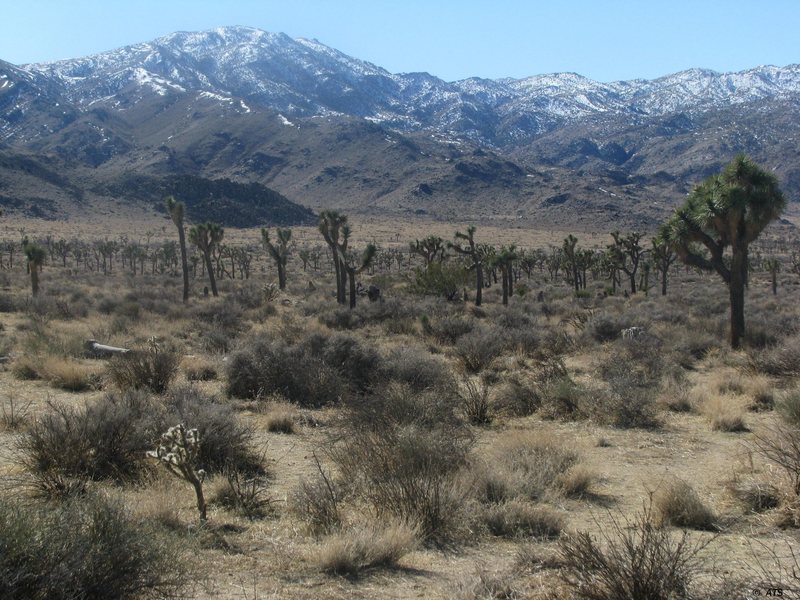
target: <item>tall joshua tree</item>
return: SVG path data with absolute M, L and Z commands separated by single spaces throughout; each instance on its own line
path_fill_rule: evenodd
M 346 256 L 344 252 L 341 252 L 341 265 L 347 276 L 349 281 L 349 307 L 352 311 L 356 306 L 357 295 L 355 277 L 369 267 L 375 257 L 378 247 L 370 243 L 367 246 L 361 256 Z
M 751 243 L 756 240 L 767 225 L 778 218 L 785 208 L 786 202 L 774 175 L 765 171 L 744 155 L 739 155 L 718 174 L 708 178 L 696 186 L 685 202 L 661 228 L 659 235 L 670 241 L 678 256 L 686 264 L 708 271 L 715 270 L 728 286 L 730 302 L 730 343 L 733 348 L 739 348 L 745 331 L 744 292 L 747 276 L 748 250 Z M 724 253 L 730 247 L 730 262 L 725 260 Z M 706 247 L 708 256 L 700 251 L 698 243 Z
M 165 200 L 165 206 L 170 216 L 178 231 L 180 251 L 181 253 L 181 263 L 183 278 L 183 302 L 187 304 L 189 297 L 189 271 L 186 241 L 184 226 L 185 206 L 183 202 L 177 200 L 172 196 L 168 196 Z
M 27 264 L 31 279 L 31 286 L 32 296 L 35 297 L 38 295 L 39 287 L 39 272 L 43 264 L 46 257 L 46 252 L 43 247 L 35 243 L 28 242 L 26 238 L 23 247 L 27 260 Z
M 342 229 L 347 227 L 347 217 L 341 214 L 337 211 L 322 211 L 319 216 L 319 230 L 330 249 L 334 264 L 335 275 L 337 284 L 337 302 L 341 304 L 346 304 L 346 283 L 347 273 L 342 264 L 340 253 L 340 249 L 343 244 L 346 253 L 347 243 L 347 237 L 342 235 Z M 339 240 L 344 237 L 343 243 Z M 344 230 L 349 234 L 349 229 Z
M 475 226 L 469 226 L 466 234 L 458 231 L 455 234 L 456 241 L 448 243 L 448 247 L 452 248 L 457 253 L 468 257 L 472 262 L 468 269 L 476 271 L 476 291 L 475 306 L 481 306 L 482 302 L 482 291 L 484 284 L 484 272 L 483 272 L 486 255 L 486 249 L 475 243 L 474 238 L 474 234 L 476 230 Z M 466 246 L 462 245 L 459 240 L 467 242 Z
M 513 266 L 513 261 L 518 258 L 515 246 L 513 245 L 509 247 L 503 246 L 493 257 L 493 264 L 497 266 L 501 271 L 502 285 L 502 304 L 507 307 L 509 296 L 513 294 L 512 272 Z
M 194 225 L 189 231 L 189 241 L 197 247 L 203 255 L 210 282 L 210 285 L 213 296 L 218 296 L 213 264 L 211 259 L 212 253 L 217 245 L 222 241 L 224 234 L 224 230 L 218 223 L 205 222 L 207 223 Z
M 661 276 L 661 296 L 667 296 L 668 273 L 671 266 L 677 258 L 677 256 L 671 244 L 661 236 L 657 235 L 651 242 L 652 246 L 651 255 L 654 263 Z
M 275 262 L 278 271 L 279 289 L 284 291 L 286 284 L 286 267 L 290 249 L 289 245 L 291 240 L 292 233 L 291 229 L 277 229 L 277 240 L 274 245 L 270 238 L 269 230 L 266 228 L 261 228 L 262 242 L 271 257 Z

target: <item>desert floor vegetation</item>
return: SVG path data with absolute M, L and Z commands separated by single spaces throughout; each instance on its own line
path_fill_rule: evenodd
M 341 598 L 526 598 L 567 597 L 628 598 L 736 597 L 757 588 L 797 589 L 795 550 L 800 527 L 800 312 L 795 304 L 800 276 L 790 268 L 799 243 L 786 228 L 769 229 L 753 246 L 746 298 L 746 329 L 738 350 L 728 344 L 728 290 L 720 278 L 673 263 L 665 297 L 655 265 L 648 280 L 637 273 L 637 291 L 602 259 L 614 239 L 604 234 L 576 234 L 574 265 L 561 252 L 565 234 L 477 227 L 475 240 L 507 250 L 499 261 L 484 256 L 481 306 L 475 306 L 475 269 L 455 255 L 427 272 L 424 257 L 408 249 L 411 241 L 439 235 L 444 249 L 460 226 L 443 224 L 353 225 L 338 287 L 333 253 L 315 228 L 296 228 L 287 236 L 282 290 L 275 260 L 263 246 L 260 230 L 228 230 L 210 256 L 219 296 L 206 293 L 205 257 L 190 255 L 189 299 L 182 302 L 182 273 L 168 220 L 154 221 L 152 235 L 118 240 L 113 253 L 87 230 L 68 234 L 61 225 L 22 224 L 44 249 L 63 237 L 72 246 L 65 261 L 48 251 L 34 299 L 19 248 L 11 267 L 7 244 L 0 247 L 0 596 L 66 597 Z M 185 464 L 204 492 L 206 518 L 201 521 L 192 481 L 169 473 Z M 775 296 L 770 274 L 756 255 L 784 261 Z M 165 446 L 164 435 L 179 424 L 195 444 Z M 89 351 L 87 340 L 129 351 L 108 357 Z M 4 223 L 0 235 L 18 245 L 18 228 Z M 355 274 L 357 301 L 351 309 L 349 273 Z

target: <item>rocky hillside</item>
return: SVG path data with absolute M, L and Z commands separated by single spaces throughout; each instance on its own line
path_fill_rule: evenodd
M 500 219 L 544 223 L 568 220 L 588 228 L 614 222 L 650 226 L 660 220 L 694 183 L 742 151 L 776 171 L 791 199 L 799 197 L 800 167 L 796 161 L 800 123 L 800 66 L 762 67 L 731 75 L 696 69 L 653 80 L 601 83 L 573 74 L 542 75 L 523 79 L 443 81 L 426 73 L 394 74 L 314 41 L 235 26 L 197 33 L 181 33 L 93 56 L 52 63 L 16 66 L 0 62 L 0 149 L 9 160 L 32 160 L 43 167 L 57 160 L 60 185 L 47 178 L 38 197 L 0 160 L 0 202 L 27 206 L 39 197 L 61 202 L 84 195 L 102 199 L 106 194 L 141 202 L 141 194 L 115 184 L 129 176 L 164 178 L 179 176 L 262 184 L 309 208 L 336 207 L 358 212 L 450 218 L 454 213 L 475 220 Z

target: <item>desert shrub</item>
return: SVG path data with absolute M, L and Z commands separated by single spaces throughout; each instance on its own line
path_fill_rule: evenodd
M 28 428 L 20 439 L 18 448 L 21 463 L 34 478 L 34 484 L 41 492 L 48 493 L 55 473 L 59 476 L 123 481 L 136 478 L 142 471 L 144 453 L 159 434 L 158 407 L 143 393 L 126 393 L 120 395 L 110 394 L 83 409 L 51 403 L 48 410 Z
M 791 493 L 795 496 L 800 496 L 800 428 L 794 425 L 780 422 L 774 422 L 754 432 L 751 448 L 765 459 L 779 467 L 786 475 Z
M 483 502 L 494 503 L 520 498 L 531 500 L 541 499 L 550 490 L 557 490 L 560 483 L 560 478 L 578 463 L 579 458 L 576 452 L 563 446 L 554 437 L 539 435 L 519 435 L 498 443 L 485 464 L 478 467 L 475 476 L 475 489 L 479 500 Z
M 587 322 L 586 330 L 593 339 L 599 342 L 606 342 L 614 340 L 621 336 L 621 331 L 626 328 L 631 327 L 630 321 L 621 318 L 605 314 L 593 317 Z
M 794 426 L 800 426 L 800 388 L 796 387 L 781 392 L 775 407 L 786 422 Z
M 192 574 L 184 551 L 174 542 L 155 531 L 150 523 L 132 520 L 120 505 L 98 497 L 90 496 L 53 507 L 13 503 L 0 499 L 0 596 L 9 600 L 34 598 L 61 599 L 87 598 L 112 599 L 171 596 L 177 594 L 190 580 Z
M 585 406 L 588 392 L 566 375 L 545 380 L 540 387 L 540 414 L 543 418 L 569 420 L 582 419 L 585 415 Z
M 505 345 L 508 350 L 513 351 L 529 356 L 539 356 L 541 352 L 542 339 L 538 331 L 530 327 L 525 327 L 518 329 L 509 329 L 504 332 Z
M 462 381 L 462 385 L 459 395 L 462 409 L 467 420 L 474 425 L 484 425 L 490 423 L 492 419 L 490 412 L 489 392 L 488 387 L 484 384 L 478 384 L 467 378 Z
M 380 363 L 380 354 L 372 347 L 368 346 L 356 337 L 346 334 L 337 333 L 329 336 L 319 334 L 310 336 L 304 343 L 312 355 L 318 357 L 326 365 L 334 369 L 358 391 L 364 391 L 368 389 L 378 374 Z
M 446 363 L 441 359 L 432 355 L 423 349 L 412 346 L 407 346 L 394 349 L 385 357 L 381 366 L 380 379 L 384 381 L 392 381 L 404 383 L 410 386 L 413 390 L 420 391 L 434 388 L 444 390 L 454 390 L 455 381 L 451 372 Z
M 693 597 L 691 590 L 692 579 L 702 567 L 700 554 L 709 542 L 692 543 L 686 531 L 675 539 L 667 529 L 654 527 L 648 508 L 634 520 L 620 520 L 610 515 L 611 525 L 597 526 L 601 536 L 600 541 L 585 531 L 561 537 L 559 551 L 562 568 L 558 571 L 561 578 L 579 597 L 591 600 L 670 600 Z
M 302 478 L 289 499 L 289 509 L 297 517 L 305 523 L 311 533 L 315 535 L 329 534 L 339 529 L 343 523 L 339 503 L 341 492 L 340 488 L 322 468 L 317 461 L 318 473 L 314 479 Z
M 410 287 L 411 293 L 443 297 L 450 301 L 458 299 L 463 289 L 470 285 L 471 276 L 462 261 L 451 260 L 440 263 L 435 262 L 430 264 L 427 269 L 420 267 L 415 269 Z
M 222 472 L 226 469 L 233 469 L 243 473 L 250 474 L 262 472 L 261 458 L 253 451 L 253 431 L 251 427 L 240 422 L 231 406 L 222 402 L 192 386 L 174 388 L 164 399 L 168 415 L 166 421 L 159 425 L 163 432 L 170 423 L 184 423 L 188 428 L 197 429 L 200 435 L 200 451 L 197 458 L 198 466 L 210 473 Z
M 22 355 L 16 358 L 15 358 L 11 365 L 11 372 L 17 379 L 29 381 L 39 379 L 40 375 L 39 370 L 40 370 L 41 362 L 38 357 L 31 355 Z
M 492 331 L 486 328 L 479 328 L 459 338 L 455 350 L 456 355 L 468 373 L 478 373 L 487 367 L 496 358 L 501 355 L 505 347 L 505 341 L 496 331 Z
M 440 319 L 430 320 L 426 315 L 421 318 L 421 323 L 425 334 L 430 336 L 440 343 L 452 345 L 461 337 L 471 332 L 475 326 L 473 322 L 461 316 L 446 316 Z
M 716 431 L 731 432 L 742 432 L 749 431 L 744 420 L 744 408 L 742 402 L 739 397 L 735 396 L 718 394 L 712 394 L 705 398 L 702 407 L 702 412 L 710 421 L 712 430 Z
M 752 367 L 759 372 L 775 376 L 795 376 L 800 374 L 800 336 L 794 335 L 785 339 L 779 344 L 773 347 L 751 351 L 749 358 Z
M 177 375 L 181 359 L 180 354 L 174 349 L 159 347 L 156 343 L 152 342 L 147 350 L 135 350 L 114 357 L 108 361 L 107 372 L 113 384 L 121 390 L 129 390 L 146 389 L 157 394 L 164 393 Z
M 317 552 L 316 561 L 323 572 L 335 575 L 354 576 L 365 570 L 380 567 L 393 567 L 406 554 L 413 550 L 419 544 L 419 533 L 416 528 L 404 523 L 392 523 L 384 525 L 361 526 L 351 530 L 334 533 L 324 540 Z
M 758 513 L 764 512 L 778 507 L 781 500 L 781 493 L 779 489 L 770 483 L 753 481 L 747 482 L 734 481 L 728 486 L 728 490 L 733 497 L 740 502 L 745 509 L 749 512 Z
M 260 469 L 260 462 L 251 449 L 252 431 L 239 424 L 231 408 L 191 388 L 182 388 L 157 402 L 140 391 L 109 394 L 81 409 L 59 404 L 50 404 L 49 409 L 20 437 L 18 450 L 20 461 L 34 479 L 33 485 L 46 494 L 60 478 L 69 477 L 112 480 L 123 482 L 137 479 L 145 471 L 144 452 L 151 450 L 169 423 L 182 422 L 199 430 L 201 437 L 201 450 L 198 460 L 200 467 L 209 472 L 218 472 L 228 465 L 234 465 L 242 470 L 251 472 Z
M 226 391 L 228 395 L 240 398 L 258 398 L 277 393 L 282 395 L 288 400 L 301 406 L 318 407 L 338 402 L 347 394 L 348 388 L 344 380 L 336 370 L 308 352 L 302 346 L 291 346 L 279 341 L 270 342 L 266 340 L 255 339 L 231 356 L 226 369 L 227 380 Z
M 717 529 L 716 522 L 717 518 L 713 511 L 704 504 L 694 489 L 686 482 L 678 478 L 674 479 L 658 487 L 653 494 L 653 521 L 656 526 L 662 527 L 668 525 L 692 529 L 713 531 Z
M 366 326 L 366 320 L 360 311 L 352 310 L 343 307 L 339 307 L 321 313 L 318 318 L 319 322 L 332 329 L 339 330 L 353 330 Z
M 554 538 L 559 536 L 564 528 L 564 519 L 558 514 L 547 508 L 533 505 L 529 503 L 515 500 L 503 503 L 490 505 L 484 508 L 482 520 L 490 533 L 496 536 L 513 538 L 520 537 Z
M 370 505 L 378 516 L 387 515 L 407 523 L 419 525 L 422 536 L 427 539 L 446 538 L 459 525 L 459 511 L 463 498 L 456 490 L 455 476 L 465 463 L 473 441 L 470 434 L 456 414 L 456 400 L 435 390 L 417 392 L 406 384 L 393 384 L 371 399 L 364 399 L 347 407 L 338 442 L 329 451 L 343 481 L 347 481 L 351 490 Z
M 272 500 L 269 495 L 264 477 L 241 472 L 234 468 L 226 468 L 223 474 L 222 483 L 212 495 L 212 503 L 218 504 L 236 512 L 244 517 L 252 520 L 264 518 L 272 512 Z
M 203 359 L 194 358 L 189 360 L 185 360 L 183 364 L 183 369 L 188 381 L 209 381 L 216 380 L 218 376 L 217 366 L 213 363 Z
M 285 408 L 281 409 L 275 409 L 270 412 L 267 417 L 266 430 L 273 433 L 293 434 L 295 430 L 297 419 L 297 415 L 290 410 Z
M 561 474 L 556 480 L 556 488 L 562 496 L 569 498 L 580 498 L 586 496 L 597 478 L 593 472 L 586 468 L 577 464 Z
M 638 428 L 653 429 L 661 426 L 661 421 L 657 413 L 656 400 L 661 382 L 662 364 L 657 347 L 645 340 L 624 340 L 621 351 L 613 352 L 601 368 L 602 375 L 608 385 L 608 392 L 595 394 L 590 410 L 592 416 L 597 422 L 621 428 Z M 652 353 L 655 357 L 646 357 Z
M 79 392 L 101 387 L 100 375 L 94 370 L 78 363 L 73 360 L 49 356 L 39 360 L 39 375 L 49 382 L 51 386 L 71 392 Z
M 539 387 L 533 378 L 514 374 L 503 381 L 500 385 L 495 388 L 493 399 L 493 403 L 497 410 L 513 416 L 527 416 L 532 414 L 541 407 L 541 397 Z

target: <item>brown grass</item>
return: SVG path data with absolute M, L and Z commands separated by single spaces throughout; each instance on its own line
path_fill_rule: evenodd
M 717 530 L 717 518 L 713 511 L 702 501 L 692 486 L 682 479 L 675 478 L 658 487 L 653 494 L 653 521 L 656 526 L 661 527 L 669 525 L 701 530 Z
M 315 552 L 314 560 L 320 570 L 331 575 L 355 576 L 366 570 L 380 567 L 385 568 L 395 567 L 401 558 L 415 549 L 419 542 L 420 537 L 417 529 L 401 523 L 385 523 L 359 526 L 333 534 L 323 540 Z

